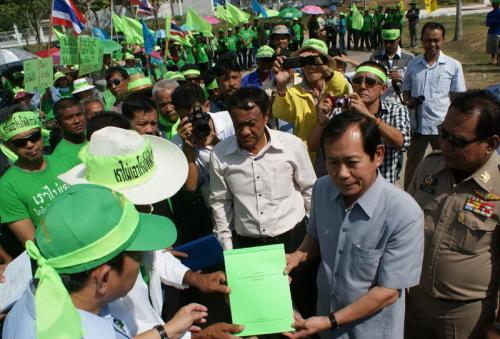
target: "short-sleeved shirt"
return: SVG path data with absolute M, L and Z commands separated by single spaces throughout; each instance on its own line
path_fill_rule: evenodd
M 207 45 L 204 43 L 198 43 L 195 45 L 196 51 L 196 59 L 198 63 L 207 63 L 208 61 L 208 55 L 206 49 L 207 49 Z
M 72 168 L 65 163 L 58 163 L 52 156 L 45 157 L 46 167 L 40 171 L 26 171 L 16 166 L 12 166 L 0 179 L 0 219 L 3 224 L 25 219 L 31 219 L 34 225 L 37 226 L 40 220 L 45 213 L 51 201 L 58 195 L 64 192 L 69 186 L 56 177 Z
M 54 150 L 52 154 L 52 158 L 57 159 L 58 162 L 62 163 L 66 163 L 70 168 L 75 166 L 81 163 L 81 160 L 78 155 L 81 149 L 86 143 L 75 144 L 63 138 L 59 143 Z
M 431 297 L 459 301 L 473 301 L 495 295 L 498 291 L 500 280 L 498 265 L 500 261 L 500 156 L 494 151 L 488 161 L 471 175 L 460 182 L 456 182 L 453 170 L 447 168 L 440 152 L 434 152 L 423 160 L 407 190 L 416 200 L 424 211 L 425 217 L 425 250 L 421 281 L 419 287 Z M 476 199 L 473 205 L 477 204 L 479 211 L 483 202 L 492 206 L 491 215 L 487 216 L 466 208 L 471 199 Z M 490 199 L 486 194 L 494 194 Z
M 16 303 L 6 318 L 2 334 L 4 339 L 16 339 L 20 338 L 27 339 L 36 339 L 35 310 L 35 300 L 34 296 L 35 290 L 33 283 L 30 283 L 24 294 Z M 131 338 L 130 333 L 124 322 L 111 315 L 107 306 L 101 310 L 100 315 L 77 309 L 81 319 L 82 328 L 84 333 L 83 339 L 100 339 L 104 338 L 115 339 L 127 339 Z
M 253 32 L 251 29 L 244 29 L 240 32 L 240 36 L 242 40 L 245 43 L 242 43 L 242 48 L 251 48 L 253 47 L 252 42 L 254 33 Z M 247 44 L 246 46 L 244 45 Z
M 490 35 L 500 35 L 500 8 L 496 8 L 498 9 L 494 9 L 487 14 L 486 19 L 486 24 L 489 28 L 487 34 Z
M 436 63 L 429 65 L 425 59 L 424 55 L 418 56 L 409 62 L 405 74 L 402 87 L 402 91 L 410 91 L 412 97 L 416 98 L 420 96 L 426 97 L 423 103 L 416 108 L 411 116 L 411 127 L 417 132 L 424 135 L 438 135 L 437 126 L 442 123 L 449 107 L 450 103 L 450 93 L 455 92 L 464 92 L 466 88 L 465 80 L 462 66 L 460 62 L 446 55 L 441 51 Z
M 346 206 L 344 198 L 328 175 L 319 179 L 314 186 L 308 233 L 320 245 L 321 261 L 317 276 L 318 295 L 317 314 L 324 315 L 349 305 L 376 286 L 400 290 L 400 295 L 396 302 L 368 317 L 350 324 L 346 324 L 335 330 L 321 333 L 323 338 L 403 338 L 405 298 L 403 289 L 419 284 L 424 242 L 423 225 L 424 221 L 422 211 L 410 195 L 388 182 L 378 173 L 377 178 L 364 194 L 350 207 Z
M 230 35 L 232 36 L 228 36 L 225 40 L 226 47 L 229 52 L 235 52 L 237 49 L 237 45 L 238 37 L 234 35 Z

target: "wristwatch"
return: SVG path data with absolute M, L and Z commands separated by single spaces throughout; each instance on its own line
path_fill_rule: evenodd
M 161 339 L 169 339 L 169 338 L 165 329 L 162 325 L 155 325 L 153 328 L 157 330 L 159 334 Z
M 332 312 L 328 314 L 328 317 L 330 321 L 331 327 L 331 329 L 335 329 L 340 327 L 340 326 L 337 321 L 335 316 L 335 312 Z

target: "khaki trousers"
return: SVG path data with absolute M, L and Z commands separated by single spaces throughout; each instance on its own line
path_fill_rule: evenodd
M 405 339 L 476 339 L 484 338 L 484 332 L 487 326 L 493 323 L 495 318 L 496 298 L 496 294 L 489 298 L 468 302 L 447 300 L 434 298 L 430 296 L 425 292 L 416 287 L 411 289 L 406 301 L 405 332 Z
M 424 157 L 428 144 L 431 144 L 432 150 L 440 150 L 441 148 L 439 142 L 439 136 L 435 135 L 428 135 L 414 134 L 412 136 L 409 148 L 407 152 L 407 156 L 404 179 L 404 189 L 407 190 L 417 168 L 420 163 Z

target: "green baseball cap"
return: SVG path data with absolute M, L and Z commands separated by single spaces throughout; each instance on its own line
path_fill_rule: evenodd
M 124 251 L 149 251 L 163 249 L 173 244 L 177 235 L 175 227 L 170 219 L 160 216 L 138 213 L 133 204 L 120 193 L 103 186 L 86 184 L 72 186 L 53 200 L 35 233 L 36 246 L 30 239 L 25 244 L 30 257 L 36 261 L 38 266 L 35 276 L 39 281 L 35 294 L 36 326 L 37 338 L 44 339 L 59 337 L 81 337 L 83 333 L 80 316 L 71 300 L 68 292 L 64 286 L 59 273 L 75 273 L 87 271 L 108 262 Z M 46 311 L 57 304 L 53 312 Z
M 321 40 L 312 38 L 314 39 L 309 39 L 304 42 L 302 46 L 298 51 L 298 55 L 299 54 L 303 51 L 308 50 L 313 50 L 318 52 L 322 55 L 328 57 L 328 48 L 325 42 Z
M 265 45 L 258 49 L 256 54 L 256 58 L 270 58 L 274 57 L 275 53 L 275 50 L 269 46 Z

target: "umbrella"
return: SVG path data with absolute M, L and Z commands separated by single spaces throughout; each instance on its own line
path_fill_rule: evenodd
M 279 11 L 270 9 L 268 9 L 267 11 L 266 9 L 267 17 L 268 18 L 275 17 L 279 15 Z M 260 13 L 259 18 L 262 18 L 262 14 L 261 15 Z
M 113 40 L 107 39 L 103 39 L 105 40 L 99 40 L 99 42 L 103 48 L 103 53 L 106 54 L 110 54 L 115 51 L 118 50 L 122 49 L 122 46 L 117 42 Z
M 324 14 L 324 11 L 318 6 L 313 5 L 309 5 L 302 8 L 301 12 L 308 14 L 317 15 Z
M 280 11 L 278 15 L 279 16 L 283 18 L 293 19 L 294 18 L 302 18 L 302 12 L 295 8 L 291 7 L 290 8 L 286 8 Z
M 49 49 L 46 49 L 39 51 L 35 53 L 38 57 L 45 58 L 51 56 L 53 60 L 53 64 L 60 64 L 60 52 L 59 48 L 53 48 Z
M 220 23 L 220 19 L 219 21 L 216 17 L 210 16 L 204 16 L 204 19 L 208 22 L 213 25 Z
M 8 48 L 4 49 L 0 49 L 0 73 L 1 73 L 13 66 L 18 65 L 22 65 L 22 61 L 25 60 L 33 59 L 37 58 L 37 56 L 25 50 L 18 48 Z

